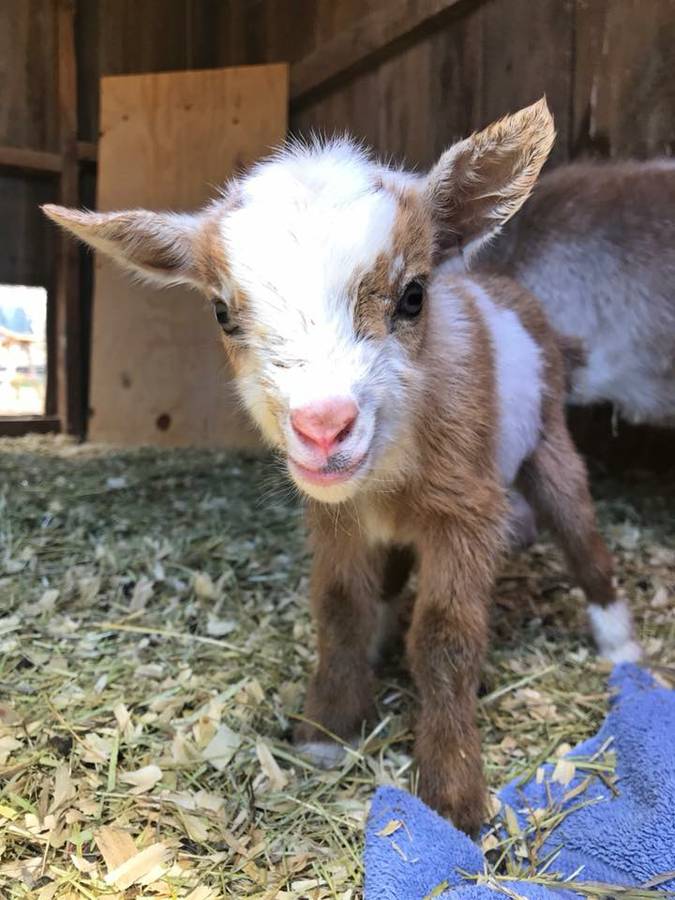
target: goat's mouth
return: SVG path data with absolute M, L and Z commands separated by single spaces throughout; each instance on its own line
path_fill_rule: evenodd
M 365 468 L 369 452 L 367 451 L 355 460 L 349 459 L 341 459 L 339 455 L 320 468 L 316 469 L 307 467 L 289 456 L 288 463 L 291 474 L 299 481 L 307 483 L 317 487 L 327 487 L 345 483 L 349 481 Z

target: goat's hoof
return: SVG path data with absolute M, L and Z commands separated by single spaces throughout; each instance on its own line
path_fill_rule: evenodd
M 635 663 L 639 662 L 643 654 L 642 646 L 635 640 L 629 640 L 620 645 L 613 648 L 602 653 L 602 656 L 614 664 L 627 663 Z
M 634 634 L 631 612 L 625 600 L 621 598 L 605 606 L 590 603 L 588 611 L 593 633 L 597 644 L 600 656 L 614 664 L 629 662 L 635 663 L 642 657 L 642 649 Z
M 296 748 L 300 755 L 306 758 L 316 766 L 323 769 L 330 769 L 338 767 L 344 760 L 346 755 L 346 751 L 344 747 L 336 742 L 322 741 L 311 741 L 298 743 Z

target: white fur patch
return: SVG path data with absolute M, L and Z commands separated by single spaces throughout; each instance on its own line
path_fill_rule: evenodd
M 631 612 L 624 600 L 618 600 L 605 607 L 589 603 L 588 610 L 592 631 L 601 655 L 614 663 L 629 662 L 636 662 L 641 658 L 642 651 L 634 636 Z
M 498 467 L 504 484 L 508 486 L 512 484 L 522 463 L 533 451 L 538 443 L 541 425 L 542 372 L 543 364 L 540 348 L 527 331 L 514 311 L 499 307 L 479 283 L 469 281 L 476 303 L 491 334 L 494 353 L 499 411 L 499 438 L 497 452 Z
M 365 376 L 372 361 L 368 345 L 355 339 L 353 319 L 353 299 L 347 290 L 355 274 L 370 272 L 381 254 L 391 252 L 392 231 L 399 207 L 393 194 L 376 188 L 376 168 L 353 147 L 339 142 L 319 151 L 293 152 L 261 164 L 242 183 L 243 205 L 224 220 L 224 236 L 233 279 L 250 297 L 254 322 L 265 338 L 259 347 L 261 358 L 272 361 L 279 356 L 285 367 L 285 378 L 275 371 L 264 373 L 276 382 L 292 406 L 304 405 L 319 395 L 349 395 L 354 381 Z
M 297 745 L 297 749 L 300 754 L 305 757 L 318 767 L 324 769 L 329 769 L 337 767 L 342 763 L 346 755 L 346 751 L 343 746 L 334 742 L 307 742 Z

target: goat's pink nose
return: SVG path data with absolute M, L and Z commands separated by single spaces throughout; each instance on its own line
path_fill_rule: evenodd
M 316 445 L 325 453 L 329 453 L 333 446 L 339 443 L 347 437 L 358 415 L 358 408 L 355 402 L 348 398 L 329 398 L 293 410 L 291 414 L 291 422 L 294 429 L 304 440 Z

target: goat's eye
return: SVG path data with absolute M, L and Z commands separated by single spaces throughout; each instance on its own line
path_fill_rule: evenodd
M 226 328 L 229 323 L 229 311 L 226 303 L 219 299 L 213 301 L 214 312 L 216 319 L 221 326 L 221 327 Z
M 419 315 L 422 309 L 424 298 L 424 286 L 420 280 L 412 280 L 406 287 L 398 302 L 395 315 L 400 318 L 413 319 Z
M 232 336 L 238 334 L 240 331 L 239 327 L 234 324 L 231 319 L 227 303 L 219 298 L 215 298 L 213 302 L 214 313 L 217 321 L 220 326 L 225 333 Z

